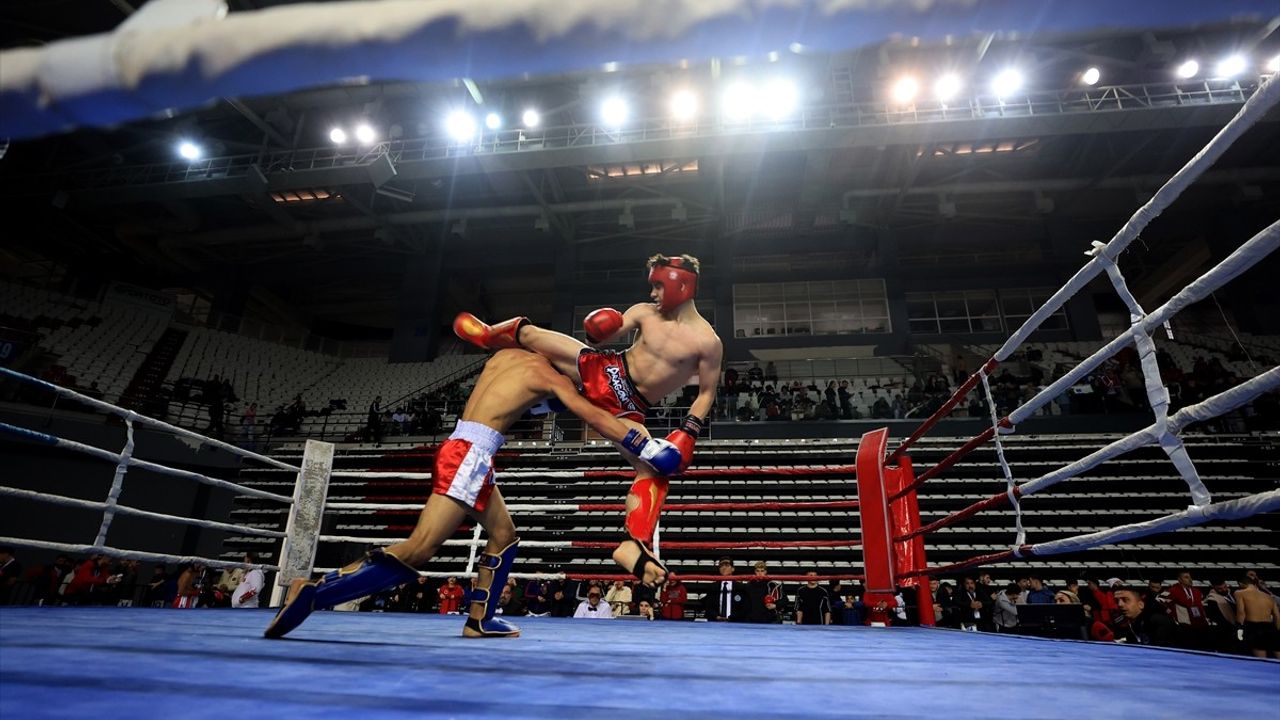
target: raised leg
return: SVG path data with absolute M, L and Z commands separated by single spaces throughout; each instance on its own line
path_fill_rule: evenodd
M 619 449 L 622 454 L 636 468 L 636 478 L 628 493 L 626 500 L 625 523 L 627 538 L 622 541 L 613 553 L 613 559 L 647 585 L 657 586 L 666 582 L 667 568 L 652 555 L 653 536 L 669 487 L 669 479 L 656 475 L 652 468 L 631 454 Z M 620 417 L 623 424 L 649 437 L 648 430 L 641 424 Z

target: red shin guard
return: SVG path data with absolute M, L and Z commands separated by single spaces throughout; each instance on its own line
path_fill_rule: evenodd
M 628 534 L 633 538 L 641 541 L 652 548 L 653 534 L 668 491 L 669 481 L 666 477 L 643 477 L 637 479 L 630 488 L 630 493 L 636 496 L 640 502 L 634 508 L 627 511 L 625 524 Z

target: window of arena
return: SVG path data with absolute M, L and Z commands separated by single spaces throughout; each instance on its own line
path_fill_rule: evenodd
M 1021 288 L 996 291 L 988 290 L 907 293 L 905 297 L 910 331 L 915 334 L 992 333 L 1010 333 L 1017 329 L 1032 313 L 1050 297 L 1053 291 L 1048 288 Z M 1042 324 L 1041 329 L 1058 330 L 1067 329 L 1067 319 L 1064 311 L 1060 310 Z
M 829 335 L 886 333 L 891 331 L 886 291 L 883 278 L 857 280 L 746 284 L 735 284 L 734 289 L 734 332 L 736 337 L 754 337 L 788 335 Z

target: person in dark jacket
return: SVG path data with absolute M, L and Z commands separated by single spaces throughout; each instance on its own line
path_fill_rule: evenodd
M 1143 590 L 1125 586 L 1114 590 L 1114 596 L 1120 616 L 1116 623 L 1116 640 L 1134 644 L 1138 644 L 1162 647 L 1179 647 L 1178 626 L 1161 608 L 1148 608 Z

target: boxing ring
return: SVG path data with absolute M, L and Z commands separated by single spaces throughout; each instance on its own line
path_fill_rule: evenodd
M 824 627 L 522 618 L 522 638 L 485 642 L 461 638 L 459 617 L 381 613 L 319 612 L 284 641 L 261 638 L 273 611 L 42 607 L 0 607 L 0 716 L 47 717 L 268 714 L 329 717 L 594 717 L 612 709 L 641 718 L 678 715 L 765 717 L 917 717 L 930 713 L 987 716 L 1013 709 L 1022 717 L 1063 717 L 1065 707 L 1091 716 L 1150 715 L 1153 708 L 1177 707 L 1181 712 L 1274 712 L 1280 664 L 1241 657 L 906 627 Z M 983 565 L 1071 552 L 1196 525 L 1280 510 L 1280 489 L 1216 502 L 1180 438 L 1188 425 L 1226 413 L 1280 387 L 1280 368 L 1272 368 L 1201 403 L 1170 413 L 1168 392 L 1160 383 L 1152 335 L 1182 310 L 1252 267 L 1280 246 L 1280 221 L 1269 225 L 1154 311 L 1144 310 L 1128 289 L 1117 262 L 1123 250 L 1242 134 L 1280 101 L 1280 84 L 1273 78 L 1259 85 L 1232 120 L 1106 243 L 1095 243 L 1084 266 L 925 422 L 892 450 L 886 429 L 867 432 L 847 473 L 857 475 L 858 499 L 823 503 L 753 502 L 671 503 L 665 512 L 837 510 L 859 517 L 859 536 L 836 540 L 772 539 L 732 542 L 656 541 L 657 552 L 687 549 L 828 548 L 863 551 L 863 572 L 822 576 L 866 581 L 866 603 L 889 602 L 904 588 L 916 588 L 923 608 L 928 576 Z M 107 125 L 162 109 L 195 106 L 210 96 L 276 92 L 351 75 L 343 60 L 361 46 L 365 69 L 383 78 L 412 63 L 423 73 L 452 73 L 431 33 L 469 31 L 493 47 L 509 42 L 508 28 L 485 26 L 463 9 L 441 16 L 419 3 L 386 3 L 404 24 L 398 33 L 357 22 L 359 5 L 336 2 L 331 12 L 309 16 L 291 7 L 221 22 L 226 7 L 211 1 L 168 16 L 147 9 L 113 34 L 2 54 L 13 67 L 0 85 L 0 103 L 13 136 L 31 137 L 78 125 Z M 0 535 L 0 543 L 49 551 L 228 567 L 244 563 L 114 547 L 109 541 L 113 517 L 127 515 L 281 542 L 277 563 L 259 566 L 277 574 L 275 601 L 284 582 L 322 570 L 314 560 L 322 544 L 387 544 L 399 536 L 323 532 L 325 513 L 372 511 L 416 512 L 424 497 L 374 503 L 332 498 L 330 478 L 430 481 L 429 473 L 333 472 L 334 446 L 312 442 L 297 465 L 243 449 L 4 369 L 3 378 L 36 385 L 120 419 L 129 438 L 121 451 L 108 450 L 1 422 L 2 434 L 115 464 L 114 478 L 104 501 L 3 486 L 0 497 L 103 512 L 96 537 L 78 544 Z M 1104 271 L 1132 315 L 1131 327 L 1032 398 L 946 457 L 917 475 L 908 452 L 979 385 L 992 403 L 988 377 L 1066 300 Z M 1018 482 L 1001 439 L 1115 353 L 1132 344 L 1139 352 L 1153 424 L 1056 470 Z M 1034 543 L 1021 525 L 1023 501 L 1135 448 L 1159 446 L 1188 488 L 1191 504 L 1184 511 L 1065 539 Z M 164 515 L 119 503 L 129 468 L 140 468 L 273 504 L 289 515 L 283 529 Z M 290 496 L 132 457 L 135 424 L 176 434 L 294 478 Z M 919 520 L 917 492 L 987 442 L 995 444 L 1001 490 L 926 525 Z M 928 534 L 1005 504 L 1016 513 L 1009 549 L 943 565 L 928 564 Z M 503 20 L 525 32 L 514 53 L 582 26 L 584 7 L 570 3 L 562 26 L 524 25 L 520 3 Z M 621 517 L 622 503 L 512 503 L 515 518 L 540 513 L 608 513 Z M 678 46 L 663 38 L 645 44 L 635 60 L 667 57 L 696 41 L 688 35 Z M 608 549 L 610 541 L 569 539 L 521 543 L 526 548 Z M 619 573 L 514 573 L 511 577 L 589 580 L 631 579 Z M 477 529 L 471 539 L 448 541 L 470 552 L 464 569 L 427 575 L 471 575 L 481 538 Z M 607 28 L 634 27 L 653 38 L 663 34 L 623 12 Z M 717 15 L 698 18 L 706 32 L 753 20 Z M 474 76 L 502 75 L 492 56 L 479 53 Z M 831 22 L 815 47 L 843 43 L 841 23 Z M 270 15 L 275 40 L 245 29 Z M 544 54 L 544 72 L 568 67 L 564 55 Z M 714 581 L 723 576 L 678 573 L 689 581 Z M 295 74 L 273 72 L 287 55 Z M 313 40 L 328 33 L 342 36 L 327 46 Z M 780 574 L 769 579 L 803 581 L 803 575 Z

